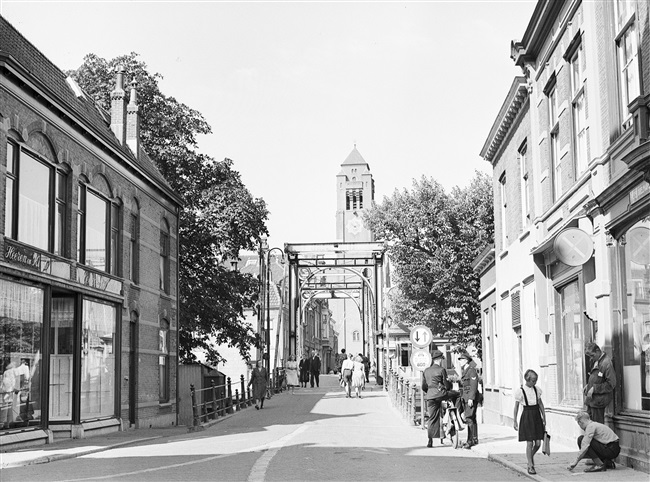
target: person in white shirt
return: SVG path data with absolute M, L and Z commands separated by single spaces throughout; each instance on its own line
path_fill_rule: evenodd
M 349 354 L 347 359 L 343 362 L 341 369 L 342 371 L 342 379 L 344 383 L 345 391 L 348 398 L 351 396 L 351 392 L 352 374 L 354 370 L 354 366 L 353 355 Z
M 575 418 L 577 423 L 584 432 L 578 439 L 578 444 L 580 451 L 574 463 L 571 464 L 566 468 L 571 471 L 584 458 L 589 458 L 592 460 L 585 463 L 590 466 L 584 472 L 597 472 L 604 471 L 608 469 L 615 469 L 615 464 L 614 459 L 619 455 L 620 451 L 619 437 L 610 428 L 603 424 L 591 420 L 588 412 L 580 411 Z

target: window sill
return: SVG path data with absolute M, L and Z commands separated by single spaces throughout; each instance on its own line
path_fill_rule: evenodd
M 528 228 L 520 234 L 518 238 L 518 241 L 521 242 L 525 239 L 530 235 L 530 228 Z
M 499 255 L 499 259 L 504 259 L 508 254 L 508 250 L 506 249 L 502 251 Z
M 159 408 L 162 409 L 168 409 L 172 407 L 172 403 L 170 402 L 159 402 Z

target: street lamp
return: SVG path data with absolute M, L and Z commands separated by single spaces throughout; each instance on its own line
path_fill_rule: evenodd
M 270 265 L 270 255 L 272 251 L 277 250 L 281 252 L 282 254 L 281 262 L 284 263 L 284 252 L 281 248 L 275 247 L 270 249 L 266 253 L 266 281 L 265 285 L 266 291 L 266 326 L 265 335 L 266 357 L 266 361 L 267 373 L 270 373 L 271 364 L 270 363 L 271 350 L 270 339 L 270 272 L 271 274 Z M 281 311 L 282 306 L 278 307 Z M 276 351 L 278 348 L 276 345 Z
M 385 357 L 384 372 L 384 388 L 388 391 L 388 383 L 390 364 L 390 328 L 393 324 L 392 316 L 387 315 L 384 320 L 386 331 Z

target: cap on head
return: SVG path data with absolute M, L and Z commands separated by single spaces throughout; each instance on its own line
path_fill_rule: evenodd
M 472 361 L 472 357 L 466 352 L 462 352 L 459 356 L 459 360 L 464 359 L 468 361 Z
M 441 351 L 436 349 L 436 350 L 433 351 L 431 355 L 433 360 L 444 357 L 444 355 Z

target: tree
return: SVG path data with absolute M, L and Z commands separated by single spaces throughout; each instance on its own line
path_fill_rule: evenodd
M 254 307 L 260 282 L 250 275 L 226 269 L 223 265 L 224 260 L 237 259 L 240 251 L 257 249 L 261 236 L 268 234 L 265 223 L 269 213 L 263 200 L 252 196 L 233 167 L 233 163 L 229 158 L 219 162 L 198 152 L 197 135 L 211 133 L 211 128 L 200 113 L 160 91 L 158 83 L 162 75 L 148 73 L 146 64 L 139 60 L 136 52 L 107 60 L 90 53 L 79 68 L 68 73 L 101 108 L 110 110 L 110 94 L 115 85 L 115 68 L 120 65 L 125 68 L 127 86 L 133 79 L 137 83 L 138 103 L 140 108 L 142 145 L 172 188 L 182 197 L 184 203 L 180 216 L 179 236 L 180 248 L 179 279 L 179 355 L 182 361 L 195 361 L 194 348 L 204 349 L 208 363 L 215 364 L 223 360 L 213 342 L 238 347 L 241 355 L 247 358 L 250 345 L 259 346 L 260 339 L 250 326 L 244 323 L 243 309 Z
M 418 181 L 414 180 L 412 190 L 395 191 L 391 197 L 386 197 L 381 204 L 375 206 L 366 214 L 365 221 L 378 238 L 386 240 L 395 271 L 400 295 L 392 305 L 396 317 L 411 325 L 422 324 L 430 327 L 437 336 L 448 337 L 465 346 L 473 344 L 481 351 L 480 327 L 479 280 L 471 267 L 472 260 L 493 240 L 494 231 L 491 182 L 487 175 L 477 172 L 466 188 L 455 187 L 448 194 L 436 180 L 423 177 Z

